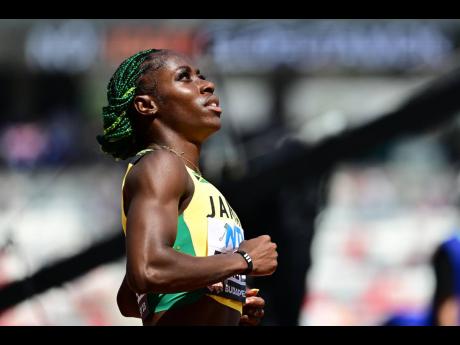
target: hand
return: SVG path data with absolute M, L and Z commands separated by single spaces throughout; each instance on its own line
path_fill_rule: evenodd
M 262 297 L 256 296 L 259 290 L 257 289 L 246 289 L 246 301 L 243 307 L 243 313 L 240 320 L 240 326 L 255 326 L 259 324 L 261 319 L 264 315 L 264 310 L 265 302 Z
M 221 282 L 216 283 L 211 285 L 208 285 L 207 288 L 212 292 L 214 292 L 219 293 L 223 291 L 223 283 Z
M 242 241 L 239 246 L 239 249 L 245 251 L 252 259 L 253 268 L 249 275 L 254 276 L 263 276 L 270 275 L 276 270 L 277 264 L 277 260 L 278 254 L 276 250 L 277 246 L 276 244 L 272 242 L 270 236 L 266 235 L 264 235 L 248 240 Z

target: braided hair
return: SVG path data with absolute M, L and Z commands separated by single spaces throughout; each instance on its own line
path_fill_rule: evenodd
M 102 151 L 113 156 L 115 159 L 126 159 L 134 155 L 142 148 L 137 140 L 134 125 L 133 110 L 133 103 L 134 97 L 138 94 L 155 94 L 156 86 L 154 82 L 150 85 L 145 85 L 141 82 L 143 77 L 147 72 L 161 68 L 164 64 L 166 54 L 171 53 L 167 50 L 161 49 L 148 49 L 137 53 L 126 59 L 122 62 L 109 81 L 107 88 L 107 98 L 108 104 L 102 108 L 103 126 L 103 134 L 96 137 L 101 147 Z

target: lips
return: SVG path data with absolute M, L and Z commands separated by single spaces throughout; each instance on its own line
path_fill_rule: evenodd
M 220 113 L 223 111 L 219 105 L 219 99 L 217 96 L 213 95 L 206 100 L 206 101 L 204 105 L 207 109 Z

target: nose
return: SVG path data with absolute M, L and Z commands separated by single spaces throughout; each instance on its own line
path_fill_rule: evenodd
M 215 84 L 212 82 L 208 80 L 202 80 L 202 83 L 200 89 L 201 93 L 209 93 L 213 94 L 215 89 Z

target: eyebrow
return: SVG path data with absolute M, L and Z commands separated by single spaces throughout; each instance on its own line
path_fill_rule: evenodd
M 178 70 L 185 69 L 189 71 L 192 71 L 192 68 L 190 66 L 186 65 L 181 65 L 183 66 L 180 66 L 176 69 Z M 201 73 L 200 69 L 196 69 L 195 73 L 199 75 L 201 74 Z

